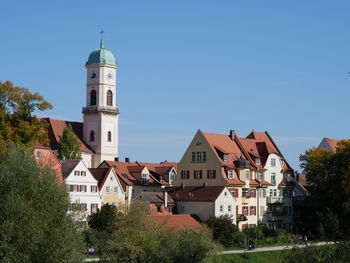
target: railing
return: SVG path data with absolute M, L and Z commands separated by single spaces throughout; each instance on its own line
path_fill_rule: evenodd
M 119 114 L 119 108 L 104 106 L 89 106 L 87 107 L 83 107 L 82 110 L 83 113 L 104 112 L 114 114 Z
M 274 197 L 268 196 L 266 199 L 268 204 L 273 203 L 282 203 L 287 201 L 291 199 L 292 198 L 282 197 Z

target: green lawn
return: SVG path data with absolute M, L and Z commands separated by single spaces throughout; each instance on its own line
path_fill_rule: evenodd
M 222 255 L 220 256 L 223 263 L 229 262 L 238 263 L 282 263 L 286 256 L 291 251 L 270 251 L 266 252 L 245 253 L 239 254 L 232 254 Z

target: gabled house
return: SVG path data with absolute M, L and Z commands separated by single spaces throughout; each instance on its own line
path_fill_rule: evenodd
M 51 150 L 49 147 L 46 147 L 37 145 L 32 147 L 33 149 L 34 156 L 38 166 L 41 168 L 47 167 L 51 169 L 55 174 L 57 177 L 58 182 L 63 183 L 62 169 L 61 164 L 57 157 L 56 156 Z
M 336 139 L 332 139 L 324 137 L 321 142 L 319 146 L 317 147 L 321 149 L 325 149 L 330 151 L 334 153 L 336 152 L 336 148 L 338 143 L 340 140 Z
M 164 161 L 165 162 L 157 163 L 138 162 L 134 162 L 136 163 L 147 167 L 147 168 L 154 177 L 158 180 L 162 182 L 165 181 L 171 186 L 177 175 L 177 167 L 178 163 L 174 162 L 170 162 Z
M 138 163 L 123 162 L 113 161 L 103 161 L 98 168 L 107 168 L 112 167 L 116 173 L 126 194 L 126 206 L 130 205 L 131 201 L 141 192 L 161 192 L 162 190 L 161 186 L 167 186 L 168 184 L 165 180 L 161 181 L 154 177 L 147 168 L 147 167 Z
M 99 191 L 102 199 L 102 204 L 109 204 L 117 206 L 119 208 L 125 205 L 125 192 L 113 167 L 107 168 L 89 168 L 89 170 L 94 177 L 98 182 Z
M 101 207 L 102 202 L 98 186 L 98 182 L 91 173 L 83 161 L 84 160 L 61 160 L 62 168 L 62 173 L 65 183 L 70 195 L 70 203 L 69 212 L 75 211 L 75 207 L 80 208 L 83 212 L 82 218 L 78 218 L 75 220 L 85 221 L 87 216 L 97 212 Z
M 178 187 L 173 187 L 166 189 L 166 190 L 176 203 L 177 210 L 178 214 L 189 214 L 198 216 L 202 222 L 208 220 L 212 216 L 218 217 L 226 214 L 230 216 L 235 224 L 236 222 L 236 215 L 235 211 L 236 203 L 235 199 L 233 196 L 225 186 L 208 186 L 205 184 L 202 186 L 187 186 L 183 185 Z

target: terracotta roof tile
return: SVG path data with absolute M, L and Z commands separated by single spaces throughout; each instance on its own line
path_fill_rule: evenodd
M 214 202 L 221 193 L 225 188 L 224 186 L 210 186 L 190 187 L 187 186 L 183 188 L 181 187 L 173 187 L 166 189 L 166 190 L 172 198 L 176 201 L 195 201 Z
M 142 192 L 138 195 L 142 197 L 141 199 L 150 203 L 155 204 L 163 204 L 164 202 L 164 196 L 162 192 Z M 167 200 L 168 204 L 175 204 L 175 203 L 171 196 L 168 194 Z
M 180 230 L 187 229 L 191 229 L 197 232 L 198 232 L 202 229 L 202 225 L 197 221 L 196 221 L 192 215 L 186 214 L 181 214 L 177 215 L 150 215 L 146 216 L 146 223 L 150 224 L 154 223 L 160 225 L 164 224 L 168 226 L 175 227 L 175 229 Z
M 334 153 L 336 152 L 336 148 L 338 143 L 340 140 L 328 138 L 325 137 L 325 139 L 328 144 Z
M 68 176 L 81 160 L 61 160 L 62 170 L 62 174 L 64 179 L 68 177 Z
M 98 182 L 99 190 L 101 190 L 107 177 L 109 173 L 112 168 L 112 167 L 108 168 L 89 168 L 89 170 L 94 177 Z

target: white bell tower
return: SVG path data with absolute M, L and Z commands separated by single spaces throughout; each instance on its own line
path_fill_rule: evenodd
M 103 160 L 114 160 L 118 155 L 118 120 L 119 110 L 116 106 L 116 73 L 117 65 L 113 53 L 103 47 L 103 39 L 101 39 L 100 48 L 91 53 L 86 63 L 87 73 L 86 102 L 86 107 L 83 107 L 82 111 L 84 116 L 83 123 L 83 136 L 84 140 L 91 148 L 94 152 L 92 163 L 92 167 L 97 167 Z

